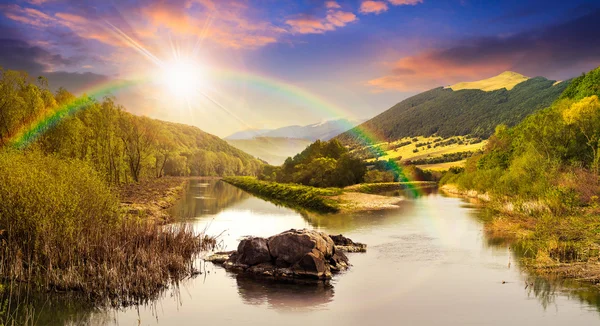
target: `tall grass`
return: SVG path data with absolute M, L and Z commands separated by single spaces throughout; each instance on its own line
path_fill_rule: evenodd
M 0 153 L 0 274 L 4 284 L 18 284 L 34 290 L 77 291 L 91 301 L 114 305 L 120 305 L 141 302 L 151 297 L 170 284 L 193 272 L 192 259 L 200 252 L 215 241 L 198 235 L 186 227 L 164 226 L 133 218 L 125 218 L 119 211 L 119 202 L 97 173 L 84 162 L 73 160 L 63 160 L 34 152 L 26 153 L 7 151 Z
M 270 200 L 282 205 L 294 208 L 301 208 L 324 213 L 335 212 L 339 212 L 339 203 L 329 197 L 339 195 L 343 192 L 338 188 L 319 188 L 295 184 L 288 184 L 273 182 L 262 181 L 252 177 L 225 177 L 224 181 L 260 197 Z

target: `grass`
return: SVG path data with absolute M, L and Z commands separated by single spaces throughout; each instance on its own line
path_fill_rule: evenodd
M 295 184 L 287 184 L 257 180 L 255 177 L 224 177 L 224 181 L 257 196 L 270 200 L 287 207 L 296 208 L 301 208 L 317 212 L 326 213 L 338 212 L 340 209 L 339 204 L 336 200 L 327 197 L 342 195 L 342 190 L 338 188 L 319 188 Z
M 349 191 L 365 193 L 370 194 L 378 194 L 390 192 L 399 190 L 403 190 L 409 187 L 418 189 L 435 187 L 437 184 L 436 182 L 424 181 L 413 181 L 411 182 L 393 182 L 371 183 L 367 183 L 359 184 L 351 186 L 344 188 L 344 191 Z
M 529 79 L 529 78 L 520 74 L 514 72 L 506 71 L 499 75 L 490 78 L 477 81 L 469 82 L 464 82 L 458 83 L 448 87 L 455 91 L 466 89 L 477 89 L 485 91 L 489 91 L 498 90 L 504 88 L 510 90 L 516 86 L 516 85 Z
M 424 170 L 441 171 L 446 171 L 453 167 L 462 167 L 466 164 L 466 160 L 459 160 L 461 161 L 452 162 L 448 162 L 432 164 L 417 165 L 417 167 Z
M 162 224 L 172 221 L 172 216 L 165 211 L 168 208 L 173 206 L 179 197 L 190 178 L 186 177 L 168 177 L 155 178 L 143 180 L 137 183 L 131 183 L 120 186 L 118 190 L 118 195 L 122 210 L 129 216 L 152 220 Z
M 196 255 L 214 244 L 214 240 L 194 233 L 191 228 L 175 226 L 162 226 L 149 220 L 124 215 L 119 208 L 119 201 L 97 173 L 84 162 L 75 160 L 64 160 L 34 152 L 25 153 L 6 151 L 0 153 L 0 239 L 0 277 L 5 284 L 13 284 L 34 291 L 64 291 L 80 293 L 85 299 L 100 305 L 118 306 L 142 302 L 156 295 L 168 285 L 194 273 L 194 268 L 191 264 Z

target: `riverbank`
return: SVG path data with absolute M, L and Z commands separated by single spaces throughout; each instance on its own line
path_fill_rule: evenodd
M 294 184 L 284 184 L 280 183 L 263 181 L 250 177 L 225 177 L 224 181 L 233 185 L 252 194 L 280 205 L 298 209 L 304 209 L 320 213 L 327 213 L 350 212 L 372 210 L 393 209 L 398 208 L 403 199 L 399 197 L 384 196 L 359 192 L 346 188 L 342 189 L 338 188 L 319 188 Z
M 411 181 L 409 182 L 393 182 L 371 183 L 363 183 L 350 186 L 343 188 L 346 192 L 358 192 L 368 194 L 385 194 L 392 193 L 396 192 L 396 195 L 402 195 L 404 191 L 409 190 L 416 190 L 436 188 L 438 183 L 431 181 Z
M 73 160 L 65 160 L 35 152 L 0 151 L 0 204 L 0 273 L 4 290 L 0 294 L 0 307 L 27 307 L 33 295 L 59 292 L 81 296 L 81 301 L 94 306 L 120 306 L 141 303 L 158 296 L 162 291 L 184 278 L 196 274 L 196 268 L 192 263 L 199 254 L 215 245 L 215 240 L 198 233 L 187 225 L 163 225 L 152 219 L 125 213 L 120 204 L 118 192 L 107 184 L 96 171 L 84 162 Z M 178 188 L 173 184 L 184 182 L 180 181 L 156 181 L 164 185 L 159 191 L 150 187 L 153 183 L 133 186 L 127 193 L 128 198 L 143 198 L 139 202 L 147 205 L 173 202 Z M 21 324 L 20 320 L 12 321 L 0 308 L 0 324 Z M 11 316 L 23 315 L 23 311 L 10 311 Z
M 541 201 L 526 201 L 507 198 L 495 198 L 488 193 L 482 193 L 472 190 L 463 190 L 454 185 L 444 185 L 439 189 L 446 194 L 470 199 L 472 203 L 482 206 L 492 212 L 484 222 L 484 231 L 491 242 L 506 242 L 518 253 L 525 268 L 535 274 L 576 280 L 591 283 L 600 288 L 600 218 L 597 212 L 597 208 L 589 207 L 567 215 L 561 216 L 554 215 Z
M 167 211 L 168 208 L 172 207 L 181 196 L 186 186 L 194 178 L 186 177 L 170 177 L 166 177 L 143 180 L 137 183 L 133 183 L 121 186 L 117 190 L 121 208 L 127 215 L 145 219 L 162 224 L 171 222 L 173 218 Z

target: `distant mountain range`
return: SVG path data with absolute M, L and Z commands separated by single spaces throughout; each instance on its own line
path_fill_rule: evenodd
M 336 120 L 329 120 L 322 122 L 303 126 L 295 125 L 283 127 L 275 129 L 253 129 L 241 131 L 224 138 L 226 140 L 235 140 L 252 139 L 258 137 L 287 138 L 300 139 L 314 141 L 318 139 L 323 140 L 328 140 L 343 132 L 348 130 L 366 120 L 367 119 L 359 120 L 338 119 Z
M 470 134 L 477 137 L 488 138 L 499 124 L 514 126 L 526 117 L 540 109 L 547 107 L 558 98 L 571 81 L 558 82 L 541 77 L 529 78 L 514 72 L 505 72 L 497 76 L 474 82 L 465 82 L 446 87 L 440 87 L 416 95 L 406 99 L 380 114 L 356 127 L 363 128 L 376 135 L 383 140 L 391 141 L 407 137 L 436 135 L 446 137 Z M 346 145 L 360 144 L 366 141 L 359 138 L 360 133 L 347 131 L 335 137 Z
M 303 150 L 313 142 L 305 139 L 289 138 L 267 137 L 256 137 L 251 139 L 227 139 L 225 140 L 228 144 L 254 156 L 272 165 L 281 165 L 287 157 L 292 157 Z

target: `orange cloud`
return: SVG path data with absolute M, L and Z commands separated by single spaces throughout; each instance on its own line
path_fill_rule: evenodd
M 40 28 L 44 28 L 50 26 L 53 22 L 53 18 L 46 14 L 36 9 L 31 8 L 27 8 L 21 7 L 17 5 L 9 5 L 4 8 L 4 15 L 8 18 L 15 21 L 22 23 Z
M 388 10 L 388 7 L 386 3 L 382 1 L 373 1 L 369 0 L 367 1 L 363 1 L 361 4 L 359 11 L 364 14 L 368 14 L 372 13 L 377 14 L 384 12 Z
M 201 17 L 189 14 L 186 10 L 172 6 L 158 4 L 144 9 L 144 15 L 151 25 L 141 33 L 151 35 L 160 28 L 165 28 L 183 35 L 188 35 L 210 40 L 221 45 L 234 48 L 254 48 L 277 42 L 279 36 L 284 30 L 265 21 L 253 20 L 246 16 L 246 11 L 250 9 L 242 2 L 231 2 L 224 5 L 220 2 L 209 0 L 197 0 L 188 2 L 188 9 L 198 4 L 207 13 Z
M 342 7 L 335 1 L 326 1 L 325 4 L 326 8 L 331 9 L 338 9 Z
M 332 31 L 340 27 L 342 27 L 358 19 L 354 13 L 345 11 L 332 9 L 329 9 L 325 17 L 318 17 L 306 15 L 302 15 L 286 20 L 286 24 L 290 26 L 293 33 L 306 34 L 320 34 L 328 31 Z
M 420 91 L 436 87 L 443 86 L 462 81 L 474 80 L 488 77 L 506 70 L 510 70 L 512 66 L 511 58 L 486 58 L 486 60 L 475 60 L 471 61 L 459 60 L 448 55 L 447 51 L 427 51 L 416 55 L 403 58 L 391 64 L 391 70 L 388 75 L 367 81 L 367 85 L 372 87 L 375 92 L 391 90 L 402 91 Z
M 388 0 L 390 3 L 396 6 L 399 5 L 416 5 L 420 3 L 423 3 L 423 0 Z

